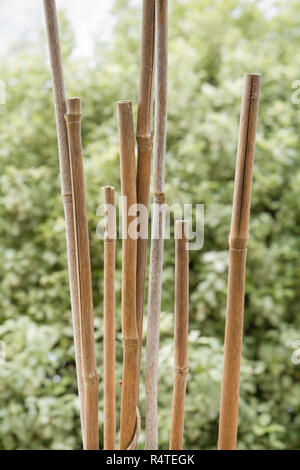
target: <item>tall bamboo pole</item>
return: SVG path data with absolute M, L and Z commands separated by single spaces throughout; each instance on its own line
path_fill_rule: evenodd
M 77 270 L 79 285 L 79 300 L 81 324 L 82 363 L 83 373 L 84 397 L 85 435 L 84 448 L 88 450 L 97 450 L 99 446 L 98 419 L 98 376 L 96 366 L 94 331 L 94 324 L 92 290 L 90 258 L 86 204 L 81 137 L 81 105 L 80 98 L 70 98 L 67 102 L 67 107 L 66 120 L 68 135 L 72 184 L 76 250 Z
M 143 205 L 148 211 L 149 201 L 152 150 L 153 146 L 152 129 L 153 94 L 154 58 L 155 22 L 155 0 L 143 0 L 142 30 L 141 51 L 140 71 L 139 94 L 137 129 L 138 161 L 137 166 L 137 203 Z M 140 372 L 140 362 L 142 342 L 143 320 L 145 281 L 145 276 L 147 256 L 147 239 L 140 237 L 137 240 L 137 267 L 136 290 L 137 325 L 140 342 L 139 349 L 139 362 L 138 369 Z M 144 229 L 148 227 L 148 216 L 141 220 Z
M 156 0 L 155 6 L 156 56 L 156 92 L 155 103 L 156 107 L 155 120 L 155 138 L 153 184 L 153 194 L 154 210 L 152 220 L 149 285 L 147 329 L 146 362 L 146 449 L 157 449 L 158 445 L 157 389 L 158 371 L 159 333 L 160 318 L 162 273 L 164 241 L 165 205 L 165 159 L 167 116 L 167 89 L 168 67 L 168 0 Z
M 174 379 L 172 409 L 172 415 L 169 446 L 170 450 L 179 450 L 182 448 L 184 424 L 184 410 L 188 369 L 188 339 L 189 283 L 189 268 L 188 235 L 188 222 L 183 220 L 177 220 L 175 226 L 175 312 L 174 335 L 175 354 L 174 367 Z
M 229 241 L 229 266 L 228 289 L 226 322 L 224 354 L 224 362 L 220 412 L 219 437 L 218 448 L 222 450 L 232 450 L 236 448 L 240 375 L 240 368 L 242 348 L 245 274 L 247 247 L 249 232 L 249 225 L 251 194 L 256 130 L 258 110 L 260 83 L 260 74 L 245 74 L 243 94 L 241 109 L 239 136 L 237 155 L 232 217 Z
M 136 209 L 130 216 L 129 213 L 136 204 L 136 180 L 134 146 L 134 135 L 132 111 L 132 106 L 130 101 L 120 101 L 118 104 L 118 115 L 120 154 L 121 177 L 121 190 L 123 198 L 122 205 L 122 322 L 123 344 L 123 362 L 121 406 L 120 441 L 120 448 L 124 450 L 128 448 L 133 440 L 137 424 L 137 414 L 136 410 L 138 386 L 138 352 L 139 344 L 136 317 Z
M 115 397 L 115 257 L 116 235 L 116 226 L 115 203 L 114 188 L 107 185 L 104 189 L 104 194 L 107 220 L 106 222 L 104 244 L 104 450 L 115 450 L 115 445 L 116 422 Z
M 82 435 L 84 440 L 84 412 L 83 414 L 84 400 L 82 370 L 80 320 L 78 289 L 78 283 L 76 267 L 76 252 L 73 213 L 72 190 L 67 131 L 64 117 L 66 110 L 66 101 L 64 79 L 62 58 L 59 37 L 59 32 L 55 0 L 44 0 L 44 10 L 49 50 L 52 77 L 56 119 L 58 143 L 60 169 L 61 189 L 64 207 L 66 230 L 67 250 L 69 277 L 74 342 L 78 389 L 80 404 L 80 408 Z

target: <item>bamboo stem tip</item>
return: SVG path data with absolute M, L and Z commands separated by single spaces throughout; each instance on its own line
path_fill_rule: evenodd
M 251 77 L 255 78 L 253 77 L 261 78 L 261 73 L 246 73 L 245 72 L 244 77 Z
M 176 239 L 180 239 L 184 237 L 183 236 L 187 237 L 188 233 L 189 223 L 187 220 L 176 220 L 175 223 L 175 237 Z
M 132 106 L 132 102 L 128 100 L 121 100 L 117 102 L 117 106 L 119 111 L 123 111 L 125 112 L 131 110 Z
M 104 192 L 104 196 L 105 202 L 106 204 L 110 204 L 114 205 L 114 193 L 115 191 L 113 186 L 108 186 L 110 185 L 103 187 Z
M 104 191 L 105 192 L 114 192 L 114 186 L 108 185 L 107 185 L 102 188 Z
M 67 99 L 67 114 L 70 114 L 81 115 L 82 110 L 81 109 L 81 101 L 80 97 L 72 97 Z

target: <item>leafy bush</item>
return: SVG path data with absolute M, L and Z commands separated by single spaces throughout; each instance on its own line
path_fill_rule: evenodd
M 299 108 L 291 101 L 293 81 L 299 78 L 300 58 L 298 53 L 300 4 L 292 0 L 278 3 L 269 11 L 257 0 L 237 0 L 219 1 L 173 0 L 170 4 L 169 108 L 166 175 L 168 203 L 205 203 L 205 242 L 202 251 L 190 251 L 190 372 L 187 390 L 185 448 L 216 448 L 227 284 L 227 252 L 243 72 L 261 71 L 263 77 L 256 150 L 246 288 L 245 323 L 238 445 L 240 449 L 295 449 L 300 447 L 300 368 L 291 361 L 293 340 L 300 339 L 300 271 L 299 262 L 300 240 L 299 183 L 300 179 Z M 25 43 L 15 46 L 1 63 L 1 79 L 6 82 L 7 104 L 0 107 L 0 189 L 0 336 L 6 347 L 6 364 L 0 367 L 0 449 L 80 449 L 80 428 L 72 336 L 63 212 L 60 192 L 55 123 L 44 32 L 39 43 Z M 102 185 L 113 184 L 120 191 L 115 101 L 131 98 L 137 111 L 138 57 L 140 30 L 140 12 L 124 0 L 115 3 L 116 26 L 111 44 L 96 44 L 94 62 L 77 61 L 72 55 L 74 39 L 67 22 L 62 15 L 64 61 L 68 95 L 81 95 L 83 102 L 83 135 L 93 277 L 97 360 L 102 377 L 103 247 L 96 235 L 96 208 L 102 201 Z M 159 396 L 160 448 L 167 448 L 170 422 L 170 405 L 172 389 L 174 243 L 170 239 L 166 244 L 161 325 Z M 121 241 L 117 245 L 117 378 L 121 377 L 120 293 L 121 289 Z M 142 379 L 141 411 L 144 418 L 144 383 Z M 100 399 L 100 424 L 102 420 L 102 403 Z

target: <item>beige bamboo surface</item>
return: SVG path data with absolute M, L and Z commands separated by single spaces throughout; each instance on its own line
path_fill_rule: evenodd
M 238 411 L 240 376 L 240 368 L 242 349 L 244 303 L 244 295 L 246 260 L 249 226 L 252 180 L 256 127 L 257 123 L 260 83 L 260 74 L 245 74 L 240 123 L 236 167 L 232 217 L 229 241 L 229 266 L 228 289 L 223 372 L 220 413 L 219 436 L 218 449 L 223 450 L 232 450 L 236 448 L 238 417 Z
M 84 397 L 82 371 L 80 320 L 78 284 L 76 265 L 76 255 L 75 238 L 73 214 L 72 189 L 69 156 L 67 131 L 64 116 L 66 112 L 66 101 L 64 79 L 62 58 L 60 45 L 58 24 L 55 0 L 44 0 L 44 10 L 47 34 L 51 68 L 54 98 L 57 130 L 60 169 L 61 189 L 64 207 L 66 229 L 67 251 L 72 317 L 75 354 L 77 376 L 78 390 L 80 405 L 82 436 L 84 436 Z
M 98 376 L 96 366 L 94 332 L 94 324 L 90 257 L 88 231 L 84 176 L 82 151 L 81 132 L 81 105 L 80 98 L 70 98 L 67 102 L 66 125 L 67 123 L 72 183 L 76 250 L 77 270 L 79 282 L 79 298 L 81 326 L 82 364 L 83 372 L 84 394 L 85 437 L 84 444 L 84 448 L 88 450 L 97 450 L 99 446 L 98 417 Z
M 114 188 L 107 185 L 104 189 L 104 196 L 106 211 L 106 222 L 104 244 L 104 450 L 115 450 L 116 425 L 116 409 L 115 386 L 115 260 L 116 238 L 116 226 L 115 197 Z
M 134 205 L 136 205 L 136 180 L 134 146 L 134 135 L 132 109 L 131 101 L 119 101 L 118 106 L 119 140 L 120 148 L 121 186 L 122 196 L 127 198 L 127 205 L 123 199 L 122 214 L 122 323 L 123 345 L 123 362 L 121 406 L 120 441 L 120 448 L 124 450 L 130 446 L 134 437 L 137 425 L 137 417 L 138 375 L 138 355 L 139 343 L 136 318 L 136 259 L 137 253 L 136 234 L 137 224 L 135 211 L 129 216 L 128 211 Z
M 178 450 L 182 449 L 184 425 L 184 412 L 186 389 L 188 370 L 188 335 L 189 313 L 189 262 L 188 239 L 188 222 L 183 220 L 177 220 L 175 226 L 175 309 L 174 332 L 174 347 L 175 351 L 174 360 L 174 377 L 172 409 L 169 450 Z
M 137 203 L 143 205 L 148 211 L 149 203 L 149 198 L 153 141 L 152 134 L 152 125 L 154 69 L 154 51 L 155 29 L 155 0 L 143 0 L 142 29 L 140 71 L 139 96 L 137 126 L 138 161 L 137 166 Z M 145 282 L 145 276 L 147 256 L 147 240 L 141 237 L 137 239 L 137 264 L 136 295 L 137 325 L 140 343 L 139 348 L 139 362 L 138 369 L 140 372 L 140 364 L 142 341 Z M 143 222 L 144 227 L 148 227 L 148 215 Z
M 156 44 L 155 48 L 156 64 L 155 107 L 155 141 L 153 173 L 153 201 L 156 208 L 153 213 L 152 220 L 149 284 L 146 353 L 146 450 L 157 449 L 158 445 L 158 426 L 157 403 L 159 336 L 163 258 L 165 213 L 165 161 L 167 114 L 167 91 L 168 69 L 168 0 L 155 0 L 155 18 Z

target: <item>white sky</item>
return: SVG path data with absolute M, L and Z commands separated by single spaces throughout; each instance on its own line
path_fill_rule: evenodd
M 65 9 L 73 29 L 76 33 L 76 54 L 89 56 L 91 54 L 95 38 L 104 39 L 110 36 L 113 24 L 113 18 L 110 14 L 110 10 L 114 0 L 56 0 L 57 9 Z M 33 33 L 39 29 L 44 27 L 43 4 L 43 0 L 0 0 L 0 53 L 4 53 L 10 42 L 17 41 L 31 37 Z

